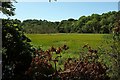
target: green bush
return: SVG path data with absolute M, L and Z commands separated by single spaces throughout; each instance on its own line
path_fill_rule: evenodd
M 30 65 L 32 59 L 31 55 L 33 51 L 32 48 L 33 47 L 29 44 L 30 40 L 30 39 L 27 38 L 24 34 L 22 27 L 20 27 L 20 24 L 21 22 L 17 20 L 3 19 L 2 20 L 2 80 L 23 80 L 25 78 L 24 74 L 27 69 Z

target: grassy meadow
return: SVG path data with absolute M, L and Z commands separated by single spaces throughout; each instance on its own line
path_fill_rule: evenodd
M 89 44 L 92 48 L 96 49 L 101 46 L 106 48 L 108 47 L 109 49 L 109 44 L 106 42 L 108 42 L 112 39 L 111 38 L 109 34 L 76 34 L 78 33 L 74 34 L 76 33 L 66 34 L 68 33 L 64 34 L 66 33 L 62 34 L 58 33 L 59 34 L 25 34 L 32 40 L 31 44 L 37 47 L 38 46 L 42 47 L 42 49 L 46 50 L 50 48 L 51 46 L 60 47 L 65 44 L 68 46 L 69 46 L 69 48 L 66 53 L 70 53 L 66 55 L 67 54 L 63 55 L 63 58 L 74 57 L 76 58 L 79 57 L 79 54 L 82 48 L 85 44 Z

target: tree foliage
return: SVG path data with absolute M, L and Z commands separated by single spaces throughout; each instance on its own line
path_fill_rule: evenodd
M 15 8 L 13 4 L 11 3 L 13 2 L 2 2 L 2 13 L 6 15 L 7 16 L 14 16 L 15 15 L 14 10 L 15 12 Z
M 110 33 L 112 32 L 112 28 L 114 27 L 113 23 L 114 25 L 117 14 L 119 14 L 120 12 L 112 11 L 113 12 L 104 13 L 100 15 L 98 14 L 93 14 L 90 16 L 82 16 L 77 20 L 71 18 L 67 20 L 63 20 L 60 22 L 52 22 L 45 20 L 38 20 L 34 19 L 32 20 L 33 19 L 28 20 L 24 20 L 21 24 L 23 27 L 24 25 L 24 29 L 26 33 Z
M 2 42 L 3 40 L 2 45 L 3 50 L 2 57 L 2 62 L 3 66 L 2 64 L 3 75 L 2 79 L 4 80 L 8 79 L 6 80 L 12 80 L 19 79 L 23 78 L 19 76 L 22 76 L 24 75 L 24 73 L 29 66 L 31 62 L 32 57 L 31 56 L 32 52 L 32 48 L 30 44 L 29 45 L 30 40 L 25 36 L 22 30 L 22 29 L 19 24 L 20 22 L 7 19 L 3 19 L 2 22 Z
M 33 50 L 31 45 L 29 44 L 30 40 L 31 39 L 29 39 L 24 35 L 23 28 L 20 26 L 21 22 L 20 20 L 3 19 L 2 20 L 2 80 L 25 80 L 25 76 L 24 74 L 27 69 L 30 65 L 32 58 L 31 53 L 32 55 Z M 14 15 L 14 11 L 15 9 L 12 3 L 10 2 L 3 2 L 2 5 L 2 10 L 3 14 L 5 14 L 7 16 L 12 16 Z
M 59 66 L 55 64 L 58 64 L 62 56 L 62 52 L 70 48 L 66 45 L 64 45 L 61 47 L 56 48 L 52 46 L 50 49 L 46 50 L 45 51 L 40 48 L 41 49 L 36 49 L 35 53 L 35 57 L 32 60 L 32 62 L 30 67 L 27 72 L 26 70 L 26 75 L 27 75 L 32 78 L 30 79 L 38 80 L 42 80 L 40 79 L 45 80 L 109 80 L 110 78 L 107 74 L 108 67 L 104 64 L 102 62 L 98 61 L 99 57 L 99 53 L 96 53 L 99 51 L 90 48 L 88 47 L 90 46 L 86 45 L 82 48 L 89 48 L 87 53 L 83 53 L 84 55 L 81 54 L 81 56 L 84 56 L 79 60 L 70 58 L 66 59 L 66 61 L 62 63 L 64 67 L 59 69 L 56 68 Z M 53 55 L 56 55 L 56 57 L 53 57 Z M 53 67 L 53 66 L 55 66 L 54 70 Z M 52 63 L 53 61 L 53 65 Z

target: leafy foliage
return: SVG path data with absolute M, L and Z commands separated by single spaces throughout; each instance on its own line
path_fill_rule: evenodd
M 15 15 L 14 10 L 15 12 L 15 8 L 13 4 L 11 3 L 13 2 L 2 2 L 2 13 L 6 15 L 7 16 L 14 16 Z
M 114 23 L 113 34 L 113 40 L 112 49 L 112 53 L 117 57 L 112 56 L 112 59 L 113 57 L 116 61 L 116 66 L 112 69 L 116 72 L 113 73 L 117 73 L 113 75 L 113 79 L 120 79 L 119 75 L 120 77 L 120 71 L 119 73 L 120 67 L 120 56 L 119 58 L 120 54 L 120 45 L 119 47 L 120 41 L 120 14 L 119 12 L 116 16 L 116 20 L 115 21 L 117 22 Z
M 24 26 L 25 32 L 28 33 L 112 33 L 112 30 L 114 26 L 115 21 L 116 23 L 116 18 L 117 16 L 120 12 L 120 11 L 116 12 L 117 11 L 111 11 L 113 12 L 104 13 L 101 15 L 97 14 L 93 14 L 90 16 L 82 16 L 77 20 L 71 18 L 67 20 L 63 20 L 60 22 L 52 22 L 45 20 L 39 20 L 33 19 L 25 20 L 22 22 L 22 26 Z
M 68 48 L 65 44 L 64 46 L 56 48 L 52 46 L 51 48 L 45 51 L 40 48 L 35 50 L 33 59 L 32 60 L 31 65 L 27 71 L 26 70 L 26 75 L 30 77 L 31 79 L 38 80 L 42 79 L 43 80 L 53 80 L 57 78 L 56 76 L 58 75 L 56 75 L 57 69 L 56 63 L 58 62 L 58 58 L 62 56 L 58 55 L 61 54 L 61 53 L 63 50 L 67 50 Z M 55 57 L 52 56 L 55 54 L 57 54 L 57 56 Z M 53 62 L 54 64 L 55 65 L 52 64 Z
M 85 46 L 82 48 L 87 48 L 88 50 L 88 52 L 80 55 L 82 55 L 82 56 L 80 60 L 74 60 L 70 58 L 68 58 L 68 59 L 64 64 L 64 71 L 62 72 L 60 72 L 60 77 L 61 75 L 62 80 L 107 80 L 111 79 L 107 76 L 107 73 L 108 67 L 104 64 L 103 63 L 98 61 L 99 57 L 98 55 L 98 51 L 93 49 L 87 45 L 83 45 Z
M 2 76 L 2 80 L 20 80 L 25 77 L 20 77 L 25 75 L 24 74 L 24 73 L 30 65 L 32 59 L 31 55 L 33 51 L 32 48 L 33 47 L 29 44 L 30 40 L 31 39 L 29 39 L 24 35 L 22 27 L 20 25 L 21 22 L 17 20 L 2 19 L 2 42 L 3 40 L 2 45 L 3 50 L 2 57 L 2 71 L 3 69 L 2 74 L 3 72 Z
M 33 33 L 31 34 L 38 33 L 53 33 L 57 32 L 55 28 L 57 25 L 57 23 L 49 22 L 46 20 L 41 21 L 43 20 L 37 20 L 33 19 L 35 20 L 27 20 L 23 21 L 21 25 L 24 26 L 24 29 L 26 33 Z
M 41 49 L 37 49 L 35 52 L 35 56 L 32 61 L 31 66 L 26 73 L 26 75 L 32 76 L 35 80 L 41 80 L 39 79 L 46 80 L 56 80 L 54 79 L 63 80 L 108 80 L 110 79 L 107 75 L 108 66 L 107 68 L 106 65 L 98 61 L 98 57 L 99 58 L 97 54 L 97 50 L 94 50 L 89 48 L 88 51 L 88 52 L 82 59 L 78 60 L 73 60 L 72 58 L 68 58 L 65 63 L 64 61 L 64 65 L 64 69 L 62 70 L 61 68 L 59 69 L 56 68 L 58 66 L 56 65 L 59 61 L 58 57 L 62 57 L 63 56 L 58 54 L 61 54 L 63 50 L 66 50 L 70 48 L 65 45 L 62 47 L 54 48 L 53 46 L 49 49 L 45 51 L 44 51 Z M 57 54 L 59 55 L 55 57 L 54 59 L 53 54 Z M 54 62 L 54 65 L 50 63 L 52 62 L 50 61 L 53 61 Z M 84 48 L 88 47 L 89 46 L 85 45 Z M 53 67 L 55 64 L 55 68 L 53 68 Z

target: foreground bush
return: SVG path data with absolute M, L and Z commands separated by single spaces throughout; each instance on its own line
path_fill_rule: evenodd
M 22 27 L 21 28 L 19 24 L 20 22 L 21 21 L 17 21 L 6 19 L 2 19 L 2 80 L 23 80 L 25 78 L 25 74 L 24 74 L 25 72 L 28 68 L 29 67 L 32 60 L 32 56 L 31 55 L 33 52 L 32 47 L 29 43 L 30 41 L 24 34 Z
M 85 45 L 84 48 L 88 48 L 88 53 L 86 53 L 84 57 L 82 59 L 78 60 L 73 60 L 72 58 L 68 58 L 64 64 L 63 63 L 64 67 L 63 71 L 62 69 L 57 69 L 57 67 L 56 63 L 59 62 L 59 57 L 62 57 L 61 54 L 63 50 L 67 50 L 69 47 L 68 48 L 65 44 L 64 46 L 56 48 L 55 47 L 51 47 L 51 48 L 45 51 L 41 50 L 43 49 L 38 49 L 35 51 L 35 55 L 32 61 L 31 66 L 28 70 L 27 72 L 26 70 L 26 75 L 31 76 L 32 76 L 32 79 L 37 80 L 57 80 L 55 79 L 60 80 L 107 80 L 111 79 L 107 76 L 107 71 L 108 69 L 105 64 L 102 63 L 98 61 L 98 57 L 99 58 L 97 54 L 97 50 L 94 50 L 89 47 L 87 46 L 89 45 Z M 58 54 L 58 56 L 57 57 L 53 57 L 54 54 Z M 54 64 L 51 63 L 53 62 Z

